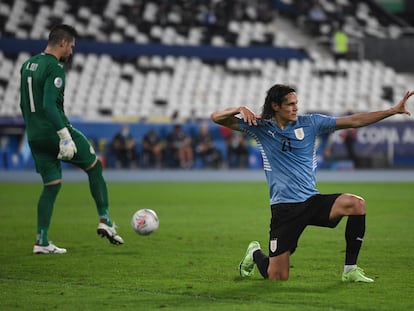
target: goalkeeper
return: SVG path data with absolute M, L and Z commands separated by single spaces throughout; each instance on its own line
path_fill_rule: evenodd
M 65 73 L 63 64 L 71 58 L 75 43 L 77 34 L 75 29 L 68 25 L 57 25 L 51 30 L 45 51 L 28 59 L 21 67 L 20 106 L 26 127 L 29 145 L 35 162 L 36 170 L 41 176 L 44 185 L 37 204 L 37 237 L 32 253 L 66 253 L 66 249 L 57 247 L 49 241 L 48 233 L 55 201 L 61 187 L 62 178 L 61 161 L 70 162 L 86 172 L 88 176 L 90 191 L 95 202 L 100 220 L 97 231 L 100 236 L 105 237 L 112 243 L 119 245 L 124 243 L 122 238 L 118 234 L 109 214 L 107 187 L 102 174 L 102 165 L 86 137 L 79 131 L 72 127 L 64 112 L 64 101 Z

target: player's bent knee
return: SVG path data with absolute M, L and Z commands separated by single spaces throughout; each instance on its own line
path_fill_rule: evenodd
M 289 276 L 289 273 L 287 272 L 277 271 L 271 272 L 273 271 L 268 271 L 268 279 L 271 280 L 277 280 L 284 281 L 288 280 Z
M 350 194 L 345 194 L 340 197 L 340 201 L 338 201 L 339 205 L 337 205 L 343 212 L 344 215 L 365 215 L 366 212 L 365 201 L 362 197 L 356 195 Z
M 365 215 L 366 213 L 366 208 L 365 201 L 362 197 L 356 196 L 355 195 L 353 199 L 354 201 L 354 205 L 353 203 L 355 214 L 360 215 Z
M 289 271 L 290 265 L 289 263 L 290 253 L 291 252 L 287 251 L 275 257 L 270 257 L 269 260 L 269 265 L 267 270 L 268 274 L 268 279 L 271 280 L 288 280 L 289 276 Z
M 271 280 L 288 280 L 289 276 L 289 269 L 286 270 L 282 269 L 275 269 L 269 266 L 268 271 L 268 279 Z

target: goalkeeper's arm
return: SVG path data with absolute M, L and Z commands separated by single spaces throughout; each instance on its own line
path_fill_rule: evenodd
M 60 115 L 56 104 L 60 89 L 55 86 L 51 76 L 45 83 L 45 88 L 43 102 L 43 106 L 48 119 L 53 125 L 57 130 L 57 134 L 60 139 L 59 148 L 59 152 L 56 158 L 63 160 L 71 160 L 77 151 L 77 149 L 68 129 L 65 124 Z

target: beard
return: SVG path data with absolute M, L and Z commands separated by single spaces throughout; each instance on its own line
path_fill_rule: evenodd
M 66 70 L 71 69 L 73 60 L 73 54 L 68 55 L 70 56 L 65 57 L 61 57 L 59 60 L 64 66 Z

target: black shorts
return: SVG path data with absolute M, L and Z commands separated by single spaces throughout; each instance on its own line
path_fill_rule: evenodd
M 333 228 L 337 226 L 341 218 L 333 221 L 329 220 L 329 215 L 332 207 L 335 201 L 341 194 L 318 194 L 311 197 L 305 201 L 300 203 L 285 203 L 275 204 L 271 206 L 271 211 L 272 215 L 270 227 L 269 254 L 270 257 L 277 256 L 287 251 L 294 252 L 297 246 L 298 240 L 305 228 L 309 225 Z

